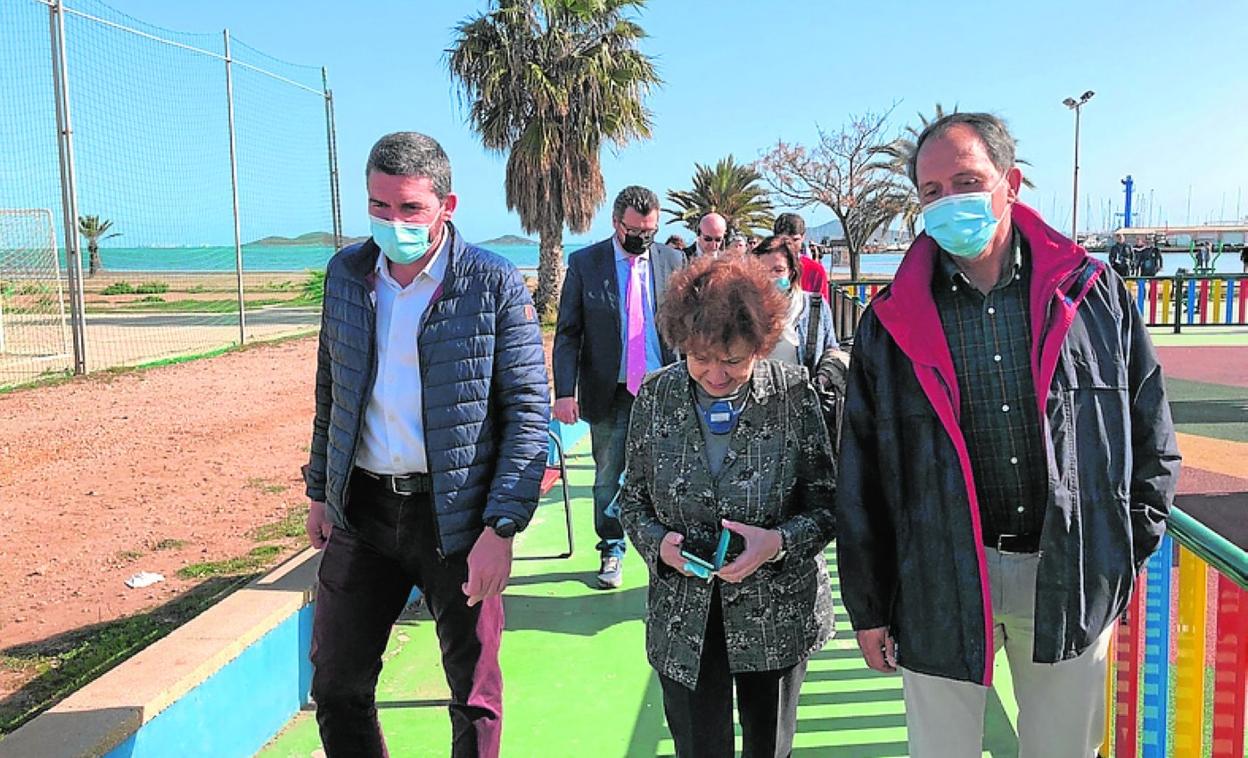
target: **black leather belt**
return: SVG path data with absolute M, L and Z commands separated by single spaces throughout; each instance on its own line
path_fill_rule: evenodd
M 356 471 L 368 478 L 377 482 L 380 487 L 394 494 L 402 496 L 431 493 L 432 489 L 431 476 L 427 473 L 416 473 L 405 475 L 378 474 L 356 466 Z
M 994 540 L 990 538 L 986 541 L 986 545 L 996 549 L 999 553 L 1031 554 L 1039 552 L 1040 534 L 1033 534 L 1015 535 L 1003 534 L 997 536 Z

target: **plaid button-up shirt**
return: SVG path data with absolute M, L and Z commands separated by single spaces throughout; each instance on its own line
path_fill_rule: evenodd
M 941 253 L 933 281 L 933 293 L 953 359 L 960 391 L 960 425 L 966 439 L 978 496 L 984 544 L 995 545 L 998 534 L 1040 534 L 1047 497 L 1046 471 L 1034 384 L 1030 367 L 1029 252 L 1017 231 L 1013 236 L 1013 264 L 1010 273 L 986 295 L 975 289 L 947 253 Z

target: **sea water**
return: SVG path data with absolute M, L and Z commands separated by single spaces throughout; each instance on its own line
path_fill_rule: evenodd
M 100 252 L 104 270 L 117 273 L 132 272 L 229 272 L 235 269 L 235 250 L 233 246 L 212 247 L 140 248 L 116 247 L 101 247 Z M 245 272 L 293 272 L 323 269 L 334 251 L 331 246 L 268 246 L 246 245 L 242 249 Z M 861 258 L 860 275 L 875 278 L 893 276 L 903 257 L 901 253 L 864 254 Z M 490 248 L 523 270 L 536 270 L 540 251 L 538 245 L 497 245 Z M 1179 267 L 1191 271 L 1194 265 L 1189 253 L 1165 253 L 1162 275 L 1173 274 Z M 1215 265 L 1218 274 L 1238 274 L 1243 271 L 1238 252 L 1222 253 Z M 848 277 L 848 264 L 835 266 L 832 270 L 834 275 Z M 586 243 L 566 242 L 564 248 L 566 256 Z M 1105 253 L 1093 253 L 1094 257 L 1104 261 L 1107 257 Z M 84 250 L 83 269 L 88 267 L 87 255 Z
M 159 248 L 153 247 L 101 247 L 99 252 L 104 270 L 111 273 L 140 272 L 163 272 L 180 273 L 203 272 L 231 272 L 235 270 L 235 248 L 230 246 L 180 247 Z M 323 270 L 335 251 L 333 247 L 316 245 L 269 246 L 255 245 L 244 245 L 242 249 L 244 271 L 252 272 L 298 272 L 310 270 Z M 509 245 L 489 248 L 508 259 L 520 269 L 537 269 L 539 250 L 537 245 Z M 89 267 L 88 255 L 84 249 L 83 268 Z M 578 248 L 565 246 L 565 255 Z

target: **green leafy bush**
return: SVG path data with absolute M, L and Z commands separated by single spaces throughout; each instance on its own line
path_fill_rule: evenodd
M 122 295 L 135 294 L 135 287 L 126 281 L 118 281 L 110 284 L 100 292 L 104 295 Z
M 300 300 L 313 303 L 322 303 L 324 295 L 325 277 L 326 275 L 324 271 L 313 270 L 309 272 L 309 277 L 303 286 Z

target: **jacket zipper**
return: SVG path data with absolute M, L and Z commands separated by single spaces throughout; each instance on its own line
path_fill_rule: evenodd
M 426 386 L 426 362 L 421 347 L 421 339 L 430 316 L 443 294 L 443 285 L 439 284 L 432 299 L 421 317 L 416 338 L 421 384 L 421 397 L 422 427 L 425 432 L 426 460 L 430 478 L 430 505 L 433 509 L 432 520 L 436 546 L 436 555 L 444 562 L 446 558 L 442 535 L 438 519 L 436 492 L 433 486 L 433 474 L 430 462 L 427 427 L 428 423 L 428 410 Z M 449 278 L 450 260 L 446 263 L 448 275 L 444 278 Z
M 366 292 L 366 298 L 369 303 L 368 311 L 369 317 L 368 330 L 372 337 L 369 342 L 370 369 L 364 392 L 361 393 L 361 403 L 357 410 L 357 425 L 348 472 L 354 469 L 357 457 L 364 424 L 364 417 L 367 407 L 369 397 L 376 379 L 378 368 L 378 352 L 376 344 L 376 305 L 372 293 Z M 350 486 L 344 486 L 343 505 L 343 517 L 346 521 L 346 511 L 350 496 Z
M 996 652 L 994 648 L 991 633 L 985 631 L 985 667 L 980 683 L 986 686 L 991 686 L 992 680 L 992 674 Z M 990 622 L 993 611 L 991 595 L 983 586 L 986 577 L 981 576 L 981 595 L 984 609 L 985 619 Z M 960 408 L 952 403 L 953 397 L 952 389 L 943 375 L 939 371 L 935 371 L 936 377 L 941 387 L 949 399 L 956 417 L 960 417 Z M 983 554 L 982 537 L 978 532 L 973 535 L 977 560 L 981 572 L 987 572 L 986 560 L 979 560 Z M 978 483 L 975 479 L 973 470 L 969 470 L 969 479 L 978 499 Z M 970 467 L 969 452 L 965 463 L 959 458 L 959 467 Z M 965 437 L 963 435 L 963 448 L 966 449 Z M 969 505 L 970 490 L 968 489 L 968 507 Z M 972 525 L 976 522 L 972 514 Z

